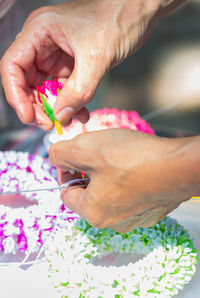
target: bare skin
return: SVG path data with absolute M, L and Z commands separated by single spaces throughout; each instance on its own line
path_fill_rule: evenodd
M 58 176 L 60 184 L 66 182 L 69 178 L 67 171 L 71 168 L 79 169 L 86 173 L 90 179 L 88 187 L 84 189 L 80 188 L 72 191 L 62 191 L 62 198 L 66 206 L 73 210 L 90 222 L 93 225 L 99 228 L 112 228 L 120 232 L 127 232 L 138 226 L 146 227 L 154 225 L 158 221 L 165 217 L 168 213 L 177 208 L 180 203 L 187 200 L 192 196 L 199 194 L 200 190 L 199 181 L 200 168 L 199 137 L 176 139 L 169 139 L 145 134 L 126 129 L 112 129 L 100 131 L 80 135 L 72 140 L 60 142 L 50 147 L 50 160 L 58 169 Z
M 64 125 L 68 125 L 74 116 L 83 122 L 87 121 L 89 117 L 85 104 L 91 100 L 99 83 L 105 74 L 113 67 L 138 50 L 147 39 L 156 23 L 169 12 L 185 1 L 179 0 L 74 0 L 60 5 L 41 8 L 32 13 L 25 23 L 21 32 L 2 58 L 0 66 L 2 81 L 8 102 L 13 106 L 22 122 L 35 124 L 46 130 L 52 129 L 53 124 L 36 102 L 33 88 L 36 84 L 40 84 L 48 76 L 57 77 L 65 83 L 55 106 L 54 111 L 56 118 L 61 121 Z M 151 226 L 177 207 L 182 202 L 199 193 L 199 137 L 184 139 L 171 140 L 143 134 L 123 129 L 117 129 L 91 133 L 79 136 L 73 140 L 59 143 L 50 148 L 50 158 L 52 163 L 58 167 L 58 176 L 60 184 L 66 182 L 69 178 L 68 170 L 72 168 L 79 169 L 85 172 L 91 179 L 86 189 L 76 189 L 69 192 L 63 191 L 62 195 L 64 203 L 73 210 L 97 227 L 109 227 L 121 232 L 126 232 L 138 226 Z
M 184 1 L 182 0 L 94 0 L 73 0 L 60 5 L 43 7 L 31 13 L 25 23 L 21 32 L 2 58 L 0 68 L 2 82 L 8 102 L 16 111 L 22 122 L 27 123 L 34 123 L 46 130 L 52 129 L 53 124 L 36 102 L 33 87 L 49 76 L 57 77 L 65 83 L 64 87 L 58 98 L 54 111 L 56 118 L 67 126 L 75 115 L 81 122 L 86 122 L 89 117 L 85 104 L 91 100 L 103 76 L 113 67 L 121 62 L 129 55 L 133 54 L 148 38 L 155 24 L 167 13 Z

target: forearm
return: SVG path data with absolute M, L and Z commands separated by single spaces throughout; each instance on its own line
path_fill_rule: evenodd
M 186 0 L 159 0 L 160 4 L 160 7 L 164 9 L 169 9 L 171 10 L 184 3 Z
M 134 187 L 143 196 L 142 199 L 150 205 L 155 201 L 162 205 L 171 207 L 171 210 L 175 209 L 179 204 L 191 198 L 191 197 L 200 195 L 200 136 L 184 138 L 160 138 L 162 137 L 143 135 L 137 134 L 137 139 L 133 131 L 132 136 L 132 147 L 127 150 L 130 154 L 130 158 L 126 153 L 126 157 L 129 161 L 130 170 L 126 176 L 130 178 L 126 181 L 131 184 L 126 188 L 130 190 L 136 178 L 137 183 Z M 135 153 L 137 147 L 137 155 Z
M 120 1 L 106 0 L 107 3 L 106 8 L 106 19 L 111 19 L 115 20 L 112 28 L 117 28 L 120 37 L 119 50 L 116 55 L 119 64 L 123 59 L 137 51 L 144 43 L 149 37 L 154 27 L 162 18 L 184 2 L 184 0 L 126 0 Z M 117 49 L 117 45 L 115 48 Z
M 200 145 L 200 135 L 195 137 L 182 138 L 172 139 L 168 142 L 173 143 L 174 148 L 171 151 L 166 160 L 166 178 L 168 182 L 172 187 L 177 188 L 177 190 L 184 199 L 188 199 L 193 196 L 197 196 L 200 195 L 200 149 L 199 151 Z
M 185 0 L 158 0 L 158 9 L 157 18 L 157 22 L 161 19 L 166 15 L 172 11 L 176 8 L 181 5 L 185 2 L 187 1 Z

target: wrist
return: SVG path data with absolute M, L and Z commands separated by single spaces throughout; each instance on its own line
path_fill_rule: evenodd
M 169 177 L 169 183 L 170 183 L 179 189 L 181 196 L 185 199 L 200 195 L 200 149 L 199 151 L 200 145 L 200 136 L 195 136 L 197 137 L 179 138 L 175 139 L 171 139 L 168 141 L 169 143 L 170 152 L 168 153 L 168 157 L 166 160 L 166 170 L 171 177 Z
M 157 9 L 156 22 L 160 21 L 160 19 L 161 19 L 166 15 L 185 2 L 187 0 L 158 0 L 157 3 Z
M 187 0 L 159 0 L 160 4 L 161 9 L 162 8 L 166 8 L 165 9 L 170 7 L 174 7 L 174 8 L 180 5 Z

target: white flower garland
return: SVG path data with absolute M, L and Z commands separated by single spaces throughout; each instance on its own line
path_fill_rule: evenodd
M 170 297 L 176 295 L 191 278 L 195 272 L 195 265 L 198 259 L 198 253 L 193 244 L 186 230 L 173 219 L 166 218 L 150 228 L 138 228 L 128 233 L 118 233 L 111 229 L 97 229 L 88 224 L 85 220 L 81 219 L 67 225 L 67 227 L 56 232 L 54 239 L 48 242 L 46 253 L 46 258 L 49 265 L 50 276 L 54 285 L 58 290 L 60 297 L 71 297 L 75 298 L 86 297 L 123 298 L 134 297 L 147 297 L 151 298 L 160 297 Z M 121 266 L 107 266 L 99 265 L 103 257 L 110 255 L 114 255 L 115 253 L 144 254 L 145 256 L 135 263 L 131 263 Z
M 74 215 L 64 207 L 60 197 L 59 191 L 42 191 L 34 193 L 29 192 L 22 194 L 21 198 L 31 203 L 25 208 L 23 207 L 15 208 L 5 205 L 10 199 L 15 200 L 15 196 L 7 194 L 7 195 L 0 196 L 0 251 L 4 254 L 15 254 L 18 252 L 27 254 L 37 252 L 51 233 L 56 223 L 60 225 L 66 224 L 66 220 L 74 219 Z M 46 159 L 39 156 L 33 156 L 23 152 L 7 151 L 9 152 L 0 152 L 0 194 L 3 192 L 15 192 L 21 190 L 40 189 L 59 187 L 56 178 L 56 169 L 51 166 Z M 59 210 L 59 221 L 56 217 Z

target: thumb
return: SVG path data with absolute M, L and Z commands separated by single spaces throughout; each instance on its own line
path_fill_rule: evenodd
M 54 114 L 57 120 L 66 125 L 71 121 L 72 117 L 76 114 L 89 102 L 90 102 L 102 78 L 105 73 L 99 65 L 95 58 L 88 55 L 77 58 L 75 64 L 73 71 L 71 75 L 64 85 L 59 95 L 54 108 Z

